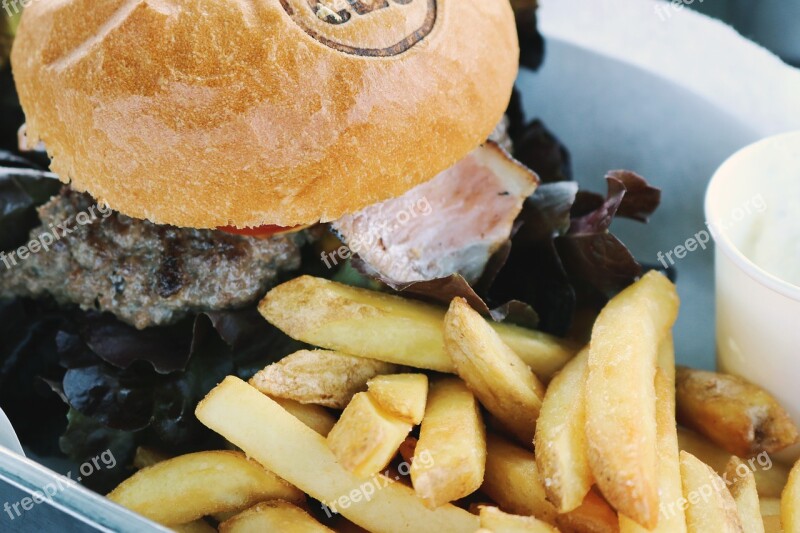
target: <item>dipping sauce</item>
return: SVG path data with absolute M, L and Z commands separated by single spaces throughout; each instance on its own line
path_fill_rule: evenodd
M 750 234 L 741 248 L 742 253 L 758 266 L 770 274 L 800 288 L 800 170 L 793 180 L 785 180 L 771 185 L 780 191 L 780 195 L 770 195 L 765 210 L 755 214 Z

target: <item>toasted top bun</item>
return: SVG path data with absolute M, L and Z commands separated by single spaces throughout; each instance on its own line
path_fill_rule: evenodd
M 518 65 L 519 52 L 512 8 L 505 0 L 51 0 L 33 3 L 25 9 L 12 55 L 13 68 L 31 142 L 43 140 L 53 160 L 52 169 L 65 180 L 124 214 L 162 224 L 202 228 L 272 224 L 288 226 L 333 220 L 372 204 L 401 194 L 446 169 L 484 141 L 501 118 L 509 100 Z

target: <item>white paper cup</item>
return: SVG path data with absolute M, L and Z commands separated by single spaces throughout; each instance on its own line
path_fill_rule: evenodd
M 726 161 L 713 176 L 707 192 L 705 206 L 707 219 L 716 245 L 716 332 L 718 365 L 721 371 L 741 376 L 771 392 L 788 410 L 796 422 L 800 423 L 800 288 L 784 281 L 761 268 L 747 257 L 754 239 L 771 238 L 762 225 L 773 210 L 781 208 L 790 192 L 778 183 L 791 179 L 800 184 L 800 131 L 769 138 L 744 148 Z M 785 459 L 800 457 L 800 446 L 784 454 Z M 780 226 L 770 231 L 781 231 Z

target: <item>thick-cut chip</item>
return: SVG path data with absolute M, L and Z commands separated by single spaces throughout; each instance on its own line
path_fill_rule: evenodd
M 275 500 L 258 504 L 220 524 L 219 529 L 220 533 L 265 533 L 269 532 L 292 533 L 333 533 L 333 531 L 319 523 L 304 511 L 291 503 L 279 500 Z
M 479 506 L 481 527 L 493 532 L 494 533 L 558 533 L 558 530 L 551 525 L 532 516 L 527 516 L 508 514 L 495 507 L 489 506 Z
M 594 483 L 588 461 L 587 451 L 588 447 L 585 434 L 585 416 L 584 387 L 587 369 L 588 348 L 567 364 L 564 368 L 551 382 L 545 395 L 536 428 L 534 443 L 537 464 L 541 475 L 545 480 L 545 487 L 549 501 L 554 503 L 561 513 L 566 513 L 580 506 Z
M 251 385 L 269 396 L 291 399 L 306 404 L 316 404 L 339 409 L 344 409 L 355 394 L 366 390 L 368 381 L 376 375 L 396 373 L 399 367 L 388 363 L 325 350 L 302 350 L 288 356 L 258 372 L 250 381 Z
M 593 328 L 590 348 L 588 377 L 586 385 L 586 428 L 591 469 L 599 487 L 612 506 L 644 527 L 652 529 L 657 525 L 659 508 L 655 378 L 659 345 L 667 336 L 677 317 L 678 299 L 674 285 L 657 271 L 651 271 L 612 299 L 601 312 Z
M 340 464 L 347 470 L 362 478 L 368 477 L 378 472 L 386 466 L 397 453 L 398 449 L 412 429 L 412 424 L 383 411 L 374 401 L 369 393 L 363 392 L 355 395 L 327 437 L 328 445 Z
M 763 521 L 764 529 L 765 533 L 785 533 L 781 524 L 781 502 L 780 498 L 761 498 L 759 502 L 760 511 Z
M 487 434 L 487 456 L 485 477 L 481 490 L 500 506 L 504 511 L 520 515 L 534 516 L 550 523 L 555 523 L 557 511 L 553 504 L 546 499 L 545 482 L 540 474 L 534 454 L 494 434 Z M 616 525 L 616 516 L 613 521 Z
M 761 513 L 755 478 L 749 466 L 734 455 L 729 462 L 723 477 L 734 500 L 745 532 L 750 533 L 764 533 L 764 525 Z
M 411 489 L 389 478 L 380 475 L 365 481 L 342 468 L 327 445 L 326 439 L 306 426 L 269 398 L 232 375 L 211 391 L 196 409 L 197 418 L 204 424 L 247 452 L 251 456 L 325 505 L 329 513 L 337 512 L 366 529 L 378 533 L 417 533 L 421 531 L 434 531 L 438 533 L 459 533 L 478 529 L 480 520 L 466 511 L 451 505 L 444 505 L 436 509 L 428 509 Z M 387 521 L 389 516 L 403 517 L 397 520 Z
M 323 436 L 327 436 L 336 423 L 336 418 L 322 406 L 313 404 L 303 404 L 294 400 L 275 397 L 274 400 L 286 410 L 312 429 Z
M 432 383 L 429 394 L 427 409 L 421 425 L 420 436 L 415 451 L 414 467 L 411 471 L 412 484 L 417 494 L 429 507 L 433 508 L 469 495 L 479 488 L 483 482 L 486 462 L 486 434 L 478 403 L 464 383 L 459 378 L 444 378 Z M 428 458 L 427 465 L 416 459 L 424 453 Z
M 189 454 L 164 461 L 139 471 L 121 484 L 108 495 L 109 499 L 154 521 L 167 525 L 186 524 L 204 516 L 216 513 L 243 509 L 261 501 L 276 499 L 299 502 L 306 500 L 303 493 L 254 461 L 247 459 L 243 453 L 231 451 L 212 451 Z
M 418 368 L 454 373 L 454 366 L 444 347 L 443 332 L 444 308 L 392 295 L 348 286 L 320 278 L 301 276 L 273 288 L 259 305 L 259 311 L 271 323 L 294 338 L 313 345 L 354 355 Z M 492 323 L 493 327 L 509 347 L 541 378 L 547 380 L 577 352 L 577 345 L 549 335 L 510 324 Z
M 761 515 L 765 518 L 771 516 L 780 516 L 781 508 L 781 498 L 770 498 L 760 498 L 759 502 L 759 506 Z
M 682 498 L 682 484 L 680 468 L 676 421 L 675 422 L 674 351 L 671 335 L 663 341 L 659 351 L 659 366 L 655 377 L 656 397 L 656 409 L 659 494 L 660 498 L 658 526 L 651 530 L 647 530 L 624 515 L 620 515 L 620 530 L 624 533 L 645 533 L 649 531 L 656 533 L 686 533 L 686 522 L 684 509 L 680 503 Z
M 739 457 L 750 457 L 761 452 L 774 453 L 798 442 L 798 429 L 789 415 L 774 397 L 759 387 L 737 376 L 679 367 L 676 380 L 677 400 L 677 414 L 679 423 L 704 435 L 719 446 Z
M 544 387 L 528 366 L 505 344 L 495 330 L 462 298 L 454 298 L 445 317 L 444 337 L 446 349 L 454 364 L 457 374 L 462 378 L 484 407 L 500 421 L 504 427 L 524 443 L 531 443 L 545 391 Z
M 565 514 L 558 515 L 556 522 L 559 528 L 564 532 L 581 533 L 616 533 L 620 532 L 618 517 L 616 513 L 611 507 L 596 491 L 592 490 L 587 495 L 580 507 Z
M 369 393 L 378 405 L 388 412 L 414 425 L 419 425 L 425 413 L 428 389 L 428 380 L 425 374 L 396 374 L 377 376 L 367 383 Z
M 781 522 L 785 533 L 800 533 L 800 460 L 792 468 L 787 484 L 782 493 L 781 500 Z
M 764 527 L 765 533 L 784 533 L 783 527 L 782 527 L 779 515 L 763 516 L 764 523 Z
M 680 459 L 683 489 L 683 495 L 686 507 L 686 521 L 688 533 L 744 533 L 741 521 L 739 517 L 735 501 L 726 487 L 726 482 L 708 466 L 692 455 L 686 452 L 680 452 Z
M 773 462 L 772 458 L 765 451 L 755 457 L 745 460 L 754 474 L 759 495 L 762 498 L 779 498 L 783 489 L 787 483 L 790 469 L 778 462 Z M 720 475 L 724 473 L 731 455 L 703 437 L 685 428 L 679 427 L 678 434 L 680 449 L 688 452 L 697 457 L 710 466 Z

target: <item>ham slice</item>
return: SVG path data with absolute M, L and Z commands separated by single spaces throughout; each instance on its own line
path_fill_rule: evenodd
M 397 198 L 370 206 L 335 222 L 333 228 L 353 253 L 357 254 L 369 272 L 394 287 L 460 274 L 470 283 L 476 282 L 482 274 L 489 259 L 509 238 L 516 218 L 526 198 L 534 192 L 539 182 L 537 175 L 515 160 L 497 144 L 488 142 L 430 181 Z

